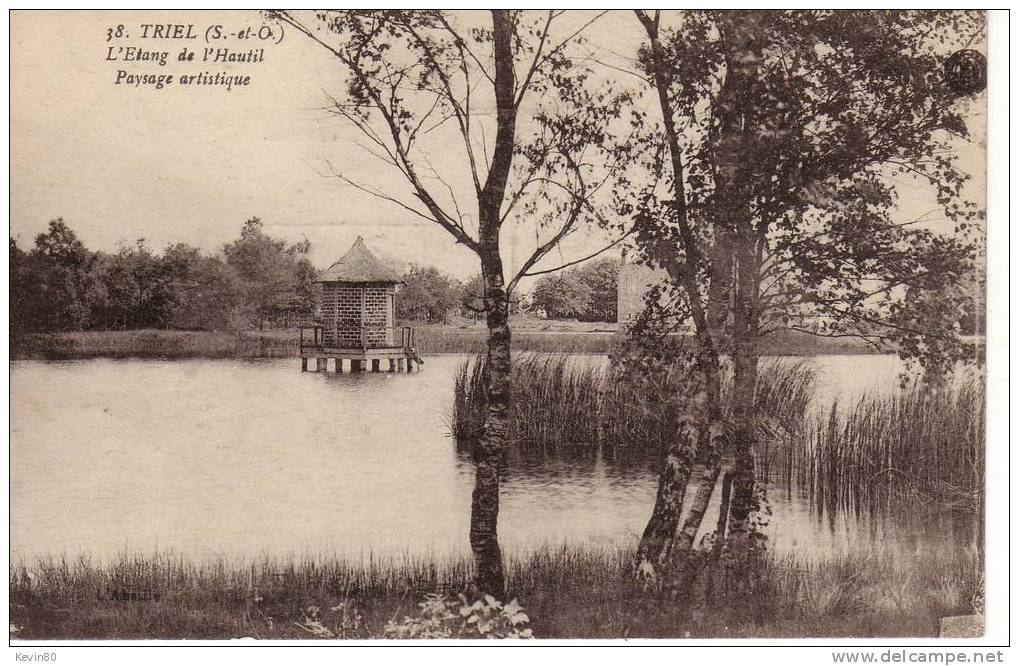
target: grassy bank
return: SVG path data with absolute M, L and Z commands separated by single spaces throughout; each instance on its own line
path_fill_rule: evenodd
M 940 616 L 971 613 L 981 602 L 980 564 L 967 552 L 927 551 L 922 553 L 881 550 L 847 553 L 812 562 L 794 557 L 766 557 L 755 565 L 754 576 L 739 579 L 720 568 L 701 572 L 682 598 L 646 593 L 630 580 L 630 550 L 566 546 L 507 561 L 509 593 L 523 604 L 536 638 L 701 637 L 751 637 L 936 636 Z M 314 618 L 339 638 L 383 637 L 387 622 L 413 614 L 425 594 L 437 592 L 452 596 L 468 589 L 472 571 L 468 560 L 348 563 L 334 560 L 242 563 L 220 561 L 197 564 L 172 556 L 123 557 L 109 564 L 57 561 L 13 568 L 10 578 L 11 622 L 19 639 L 59 638 L 311 638 L 308 619 Z
M 11 340 L 11 357 L 17 359 L 68 359 L 91 358 L 255 358 L 296 356 L 298 348 L 297 334 L 287 331 L 250 332 L 190 331 L 143 329 L 124 331 L 95 331 L 27 334 Z
M 242 331 L 189 331 L 145 329 L 122 331 L 92 331 L 24 334 L 11 339 L 12 359 L 66 359 L 108 357 L 170 358 L 263 358 L 294 356 L 298 355 L 298 335 L 296 330 Z M 543 327 L 553 330 L 539 330 L 531 320 L 526 325 L 513 330 L 512 346 L 515 351 L 598 354 L 610 353 L 617 343 L 620 333 L 590 325 L 576 326 L 549 324 Z M 423 354 L 446 353 L 482 353 L 485 349 L 487 332 L 482 325 L 456 327 L 426 325 L 416 326 L 418 351 Z M 822 339 L 796 332 L 770 336 L 761 341 L 764 355 L 806 355 L 874 352 L 871 347 L 851 341 Z
M 623 334 L 621 329 L 612 332 L 597 328 L 593 329 L 571 330 L 567 327 L 560 327 L 556 330 L 541 330 L 534 327 L 533 322 L 528 322 L 528 327 L 513 327 L 512 348 L 517 351 L 572 353 L 612 353 Z M 873 347 L 859 340 L 824 338 L 793 331 L 781 331 L 760 339 L 760 351 L 762 355 L 810 356 L 826 354 L 871 354 L 876 353 Z M 417 329 L 419 348 L 425 353 L 484 353 L 487 332 L 480 326 L 461 328 L 437 326 L 424 326 Z
M 297 356 L 299 351 L 298 332 L 290 330 L 227 332 L 221 331 L 185 331 L 145 329 L 128 331 L 97 331 L 26 334 L 12 340 L 12 357 L 19 359 L 69 359 L 110 357 L 115 358 L 265 358 Z M 603 332 L 532 332 L 519 332 L 513 339 L 513 349 L 517 351 L 542 351 L 564 353 L 608 353 L 616 342 L 615 334 Z M 486 333 L 483 329 L 425 326 L 417 328 L 417 346 L 419 353 L 477 353 L 485 350 Z

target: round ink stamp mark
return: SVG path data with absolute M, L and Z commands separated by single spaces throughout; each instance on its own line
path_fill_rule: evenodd
M 970 95 L 981 91 L 986 87 L 987 79 L 987 64 L 985 56 L 978 51 L 970 49 L 963 49 L 952 54 L 945 63 L 945 78 L 947 83 L 952 90 L 960 95 Z

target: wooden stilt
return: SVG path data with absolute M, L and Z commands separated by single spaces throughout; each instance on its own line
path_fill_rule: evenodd
M 371 371 L 374 373 L 378 373 L 380 370 L 380 359 L 375 358 L 371 360 Z
M 397 364 L 398 372 L 402 372 L 404 371 L 404 367 L 405 359 L 401 358 L 397 358 Z
M 327 364 L 328 360 L 327 358 L 318 358 L 316 365 L 316 372 L 325 372 L 327 368 Z
M 302 372 L 307 372 L 308 368 L 308 358 L 306 357 L 301 357 L 301 368 Z
M 392 358 L 388 358 L 388 372 L 391 372 L 389 373 L 395 372 L 396 368 L 396 359 Z
M 407 373 L 412 373 L 414 369 L 414 363 L 412 359 L 408 358 L 406 361 L 407 367 Z
M 343 362 L 342 358 L 337 357 L 335 359 L 334 374 L 342 374 L 342 362 Z

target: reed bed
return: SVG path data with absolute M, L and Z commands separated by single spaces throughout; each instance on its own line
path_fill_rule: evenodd
M 924 507 L 974 514 L 977 527 L 982 516 L 984 479 L 984 383 L 975 373 L 947 385 L 936 386 L 918 381 L 891 393 L 864 396 L 849 407 L 836 403 L 822 410 L 813 404 L 814 373 L 809 363 L 778 358 L 761 362 L 756 390 L 758 439 L 755 454 L 758 478 L 804 492 L 816 511 L 832 515 L 842 512 L 893 515 Z M 677 416 L 660 387 L 681 386 L 681 376 L 669 376 L 657 385 L 633 385 L 620 380 L 611 366 L 561 355 L 520 354 L 512 360 L 513 399 L 508 428 L 511 456 L 526 453 L 552 454 L 566 450 L 601 447 L 619 461 L 651 461 L 678 430 Z M 479 436 L 484 411 L 483 358 L 466 360 L 458 370 L 449 422 L 452 434 L 467 449 Z M 723 404 L 730 404 L 731 380 L 723 382 Z
M 897 513 L 904 502 L 978 514 L 982 513 L 984 488 L 985 388 L 981 377 L 969 376 L 954 383 L 933 385 L 916 381 L 889 394 L 864 396 L 847 410 L 837 403 L 817 417 L 806 435 L 798 439 L 793 461 L 801 487 L 808 490 L 816 507 L 831 512 L 843 511 Z
M 668 396 L 651 384 L 634 385 L 619 379 L 618 371 L 607 364 L 579 361 L 566 355 L 521 354 L 514 357 L 512 364 L 513 399 L 508 428 L 508 439 L 519 447 L 549 451 L 572 446 L 605 446 L 617 451 L 642 451 L 653 456 L 678 430 L 678 416 Z M 768 437 L 789 436 L 804 422 L 813 390 L 814 372 L 808 363 L 776 359 L 762 362 L 757 387 L 757 407 L 761 417 L 762 434 Z M 484 358 L 478 357 L 463 362 L 456 376 L 453 403 L 449 419 L 452 434 L 461 443 L 473 442 L 479 434 L 485 407 L 483 387 Z M 675 371 L 660 384 L 679 388 L 682 383 L 679 371 Z M 722 400 L 729 402 L 731 380 L 726 380 Z
M 756 475 L 767 482 L 783 480 L 787 488 L 792 483 L 795 443 L 801 439 L 815 407 L 813 400 L 815 391 L 816 376 L 812 365 L 808 362 L 783 359 L 761 361 L 756 388 L 756 406 L 758 439 L 756 443 L 755 458 Z M 724 400 L 728 403 L 732 384 L 730 380 L 723 384 Z
M 941 549 L 920 552 L 879 547 L 830 555 L 819 559 L 765 555 L 742 573 L 730 563 L 700 571 L 681 599 L 648 594 L 632 581 L 632 548 L 568 544 L 506 557 L 509 596 L 517 598 L 528 612 L 535 636 L 544 638 L 695 637 L 937 636 L 938 617 L 980 611 L 980 563 L 971 552 Z M 352 562 L 328 559 L 191 562 L 176 555 L 155 554 L 144 556 L 123 555 L 107 563 L 57 559 L 13 566 L 9 577 L 12 636 L 19 639 L 124 638 L 312 638 L 299 624 L 314 616 L 341 638 L 381 638 L 386 622 L 411 614 L 426 593 L 438 592 L 453 597 L 461 591 L 470 596 L 471 565 L 468 557 L 431 560 L 409 558 Z

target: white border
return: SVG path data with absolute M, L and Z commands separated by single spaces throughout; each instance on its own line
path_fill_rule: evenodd
M 989 14 L 988 129 L 988 288 L 987 369 L 988 373 L 987 572 L 987 636 L 977 641 L 952 641 L 949 645 L 966 645 L 968 651 L 982 645 L 1005 645 L 1010 641 L 1009 600 L 1014 590 L 1009 583 L 1010 523 L 1008 496 L 1011 403 L 1008 392 L 1009 364 L 1009 247 L 1009 161 L 1011 154 L 1009 16 L 1004 9 Z M 57 653 L 57 663 L 152 664 L 175 664 L 182 660 L 204 663 L 228 662 L 241 659 L 250 664 L 276 664 L 279 660 L 332 662 L 374 660 L 474 661 L 480 659 L 488 663 L 560 659 L 568 656 L 555 648 L 562 646 L 672 645 L 685 647 L 682 653 L 658 654 L 640 653 L 640 659 L 679 659 L 700 663 L 722 660 L 751 660 L 762 665 L 832 663 L 833 644 L 872 649 L 878 657 L 892 646 L 921 646 L 933 644 L 930 639 L 799 640 L 689 641 L 542 641 L 528 653 L 514 652 L 512 646 L 480 655 L 462 644 L 439 646 L 433 643 L 411 643 L 431 647 L 424 650 L 371 652 L 366 645 L 396 647 L 393 642 L 343 643 L 345 649 L 338 653 L 319 642 L 256 642 L 260 650 L 226 651 L 213 646 L 254 645 L 253 641 L 183 641 L 171 643 L 141 642 L 66 642 L 47 643 L 45 648 L 28 643 L 4 649 L 12 663 L 17 654 Z M 446 2 L 418 4 L 455 8 L 480 8 L 477 3 Z M 942 2 L 904 3 L 899 6 L 950 8 L 957 5 Z M 612 651 L 586 654 L 587 659 L 617 660 L 621 656 Z M 766 7 L 817 6 L 766 1 L 757 5 Z M 138 8 L 141 3 L 113 2 L 107 6 L 116 9 Z M 250 5 L 228 0 L 220 8 L 248 9 Z M 2 51 L 9 56 L 10 14 Z M 378 0 L 371 5 L 381 7 L 406 5 Z M 6 255 L 3 270 L 5 290 L 9 290 Z M 207 9 L 201 6 L 178 5 L 174 9 Z M 2 72 L 9 91 L 9 72 L 6 66 Z M 8 298 L 3 300 L 3 315 L 7 317 Z M 141 651 L 128 646 L 144 646 L 149 648 Z M 3 613 L 8 615 L 8 603 L 3 603 Z M 589 3 L 581 7 L 593 7 L 604 3 Z M 697 3 L 701 7 L 717 3 Z M 6 111 L 9 128 L 9 106 Z

